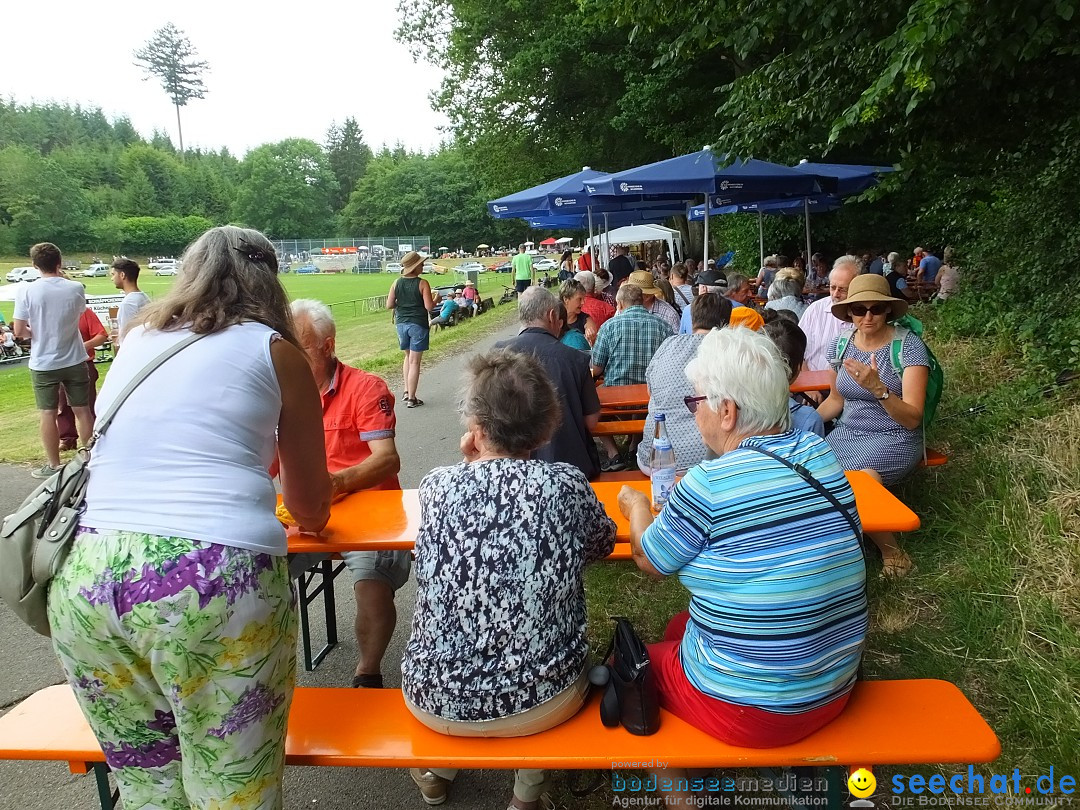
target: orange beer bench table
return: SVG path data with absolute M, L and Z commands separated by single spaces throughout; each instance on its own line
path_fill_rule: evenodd
M 295 528 L 289 530 L 288 552 L 333 555 L 344 551 L 361 550 L 367 551 L 412 549 L 421 524 L 418 490 L 378 490 L 357 492 L 332 505 L 330 520 L 320 535 L 302 534 Z M 317 562 L 298 577 L 301 636 L 304 668 L 312 671 L 337 643 L 336 599 L 332 582 L 345 565 L 328 557 Z M 912 532 L 921 525 L 918 516 L 878 482 L 860 470 L 845 473 L 852 486 L 864 531 Z M 617 499 L 623 483 L 648 494 L 650 490 L 649 480 L 639 473 L 634 481 L 593 481 L 593 488 L 608 514 L 616 522 L 616 547 L 607 560 L 631 560 L 629 524 L 619 511 Z M 317 652 L 313 652 L 310 632 L 309 605 L 322 595 L 326 624 L 326 644 Z
M 402 768 L 408 767 L 589 769 L 630 770 L 623 763 L 663 759 L 671 768 L 758 768 L 792 766 L 826 766 L 829 770 L 829 808 L 841 807 L 841 767 L 989 762 L 998 757 L 1001 748 L 994 733 L 956 685 L 941 680 L 859 681 L 844 712 L 825 728 L 794 744 L 770 749 L 746 749 L 722 743 L 664 710 L 658 733 L 644 738 L 601 725 L 596 691 L 580 712 L 561 725 L 535 735 L 515 738 L 468 738 L 443 736 L 425 727 L 410 714 L 398 689 L 297 688 L 291 709 L 286 744 L 287 765 Z M 67 684 L 42 688 L 0 718 L 0 759 L 68 762 L 71 773 L 95 772 L 102 808 L 112 808 L 115 802 L 101 750 Z

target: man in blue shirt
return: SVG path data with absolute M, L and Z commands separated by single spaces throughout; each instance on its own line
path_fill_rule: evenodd
M 434 326 L 438 325 L 443 326 L 448 325 L 450 319 L 453 314 L 459 307 L 453 298 L 448 296 L 441 304 L 440 312 L 438 316 L 431 319 L 430 326 Z
M 927 250 L 918 267 L 917 276 L 918 281 L 927 284 L 933 284 L 943 262 L 938 257 L 931 252 Z

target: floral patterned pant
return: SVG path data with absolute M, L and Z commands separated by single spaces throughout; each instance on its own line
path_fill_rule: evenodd
M 55 650 L 116 778 L 125 810 L 173 810 L 234 808 L 272 810 L 281 808 L 285 733 L 295 679 L 296 613 L 286 558 L 180 538 L 82 528 L 49 593 L 49 614 Z

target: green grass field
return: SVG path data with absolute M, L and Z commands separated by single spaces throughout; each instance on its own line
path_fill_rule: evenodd
M 347 275 L 282 275 L 281 280 L 291 298 L 314 298 L 332 306 L 338 328 L 338 354 L 344 362 L 392 377 L 399 375 L 401 356 L 390 312 L 385 310 L 364 314 L 355 301 L 386 294 L 397 276 L 382 273 Z M 31 389 L 27 364 L 0 366 L 0 462 L 37 462 L 43 457 L 37 430 L 38 418 Z M 431 338 L 431 352 L 425 362 L 432 362 L 510 321 L 515 313 L 514 305 L 505 305 L 474 319 L 467 319 L 453 329 L 436 331 Z M 512 284 L 509 274 L 481 273 L 478 288 L 483 298 L 493 298 L 497 303 L 503 292 L 503 286 Z M 163 295 L 177 278 L 148 275 L 140 278 L 140 287 L 152 297 Z M 115 293 L 115 288 L 109 278 L 80 278 L 90 295 Z M 461 274 L 424 275 L 434 288 L 465 280 Z M 0 261 L 0 279 L 13 267 L 24 265 L 26 261 Z M 13 309 L 12 302 L 0 302 L 0 311 L 10 323 Z M 109 366 L 104 364 L 99 367 L 103 379 Z M 440 262 L 449 265 L 458 261 Z M 11 287 L 5 283 L 0 289 Z

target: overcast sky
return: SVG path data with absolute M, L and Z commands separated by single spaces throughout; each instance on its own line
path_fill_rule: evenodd
M 429 151 L 439 144 L 445 117 L 431 109 L 428 94 L 440 84 L 441 72 L 424 62 L 414 63 L 408 50 L 392 38 L 397 21 L 395 0 L 362 0 L 358 2 L 248 3 L 225 0 L 186 0 L 182 3 L 55 0 L 51 2 L 9 2 L 3 13 L 6 36 L 0 70 L 0 96 L 22 103 L 56 101 L 101 107 L 108 117 L 126 116 L 145 138 L 156 128 L 167 132 L 177 144 L 175 109 L 155 78 L 147 81 L 131 55 L 168 21 L 184 32 L 211 69 L 204 78 L 208 91 L 205 99 L 191 101 L 181 111 L 185 146 L 218 150 L 223 145 L 240 158 L 254 146 L 299 136 L 323 143 L 330 124 L 354 116 L 371 148 L 400 141 L 409 149 Z

